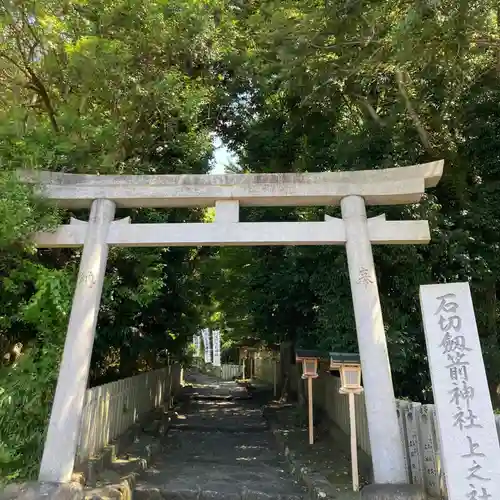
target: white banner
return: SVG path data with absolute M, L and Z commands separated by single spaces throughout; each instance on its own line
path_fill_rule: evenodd
M 213 353 L 213 365 L 218 367 L 221 366 L 221 361 L 220 340 L 220 332 L 219 330 L 216 330 L 212 331 Z
M 212 363 L 212 352 L 210 342 L 210 331 L 207 329 L 203 329 L 202 332 L 204 348 L 204 357 L 205 363 Z
M 193 338 L 193 343 L 195 352 L 194 356 L 196 357 L 200 357 L 201 355 L 201 339 L 200 335 L 194 335 Z

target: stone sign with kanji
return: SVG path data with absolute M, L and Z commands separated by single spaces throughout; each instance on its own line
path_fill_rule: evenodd
M 441 459 L 445 469 L 449 500 L 491 500 L 500 499 L 500 449 L 478 333 L 470 290 L 468 283 L 453 283 L 420 286 L 420 298 L 434 398 L 440 435 Z

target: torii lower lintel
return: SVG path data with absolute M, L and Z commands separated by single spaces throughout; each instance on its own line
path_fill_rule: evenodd
M 111 246 L 126 247 L 208 246 L 220 246 L 335 245 L 343 245 L 346 241 L 344 223 L 342 219 L 329 218 L 324 222 L 285 222 L 189 223 L 119 224 L 117 220 L 112 223 L 108 231 L 106 243 Z M 426 244 L 431 240 L 427 221 L 387 221 L 376 218 L 368 219 L 369 238 L 372 244 Z M 35 235 L 34 240 L 39 248 L 63 248 L 83 246 L 87 231 L 86 223 L 80 221 L 78 224 L 62 225 L 54 232 L 40 232 Z

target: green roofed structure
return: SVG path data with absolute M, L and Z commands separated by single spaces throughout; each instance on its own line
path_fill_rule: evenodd
M 329 358 L 331 362 L 344 363 L 360 363 L 360 358 L 359 353 L 348 353 L 334 352 L 330 352 L 329 354 Z

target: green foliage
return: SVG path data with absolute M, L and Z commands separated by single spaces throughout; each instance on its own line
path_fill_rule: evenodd
M 0 251 L 14 245 L 18 247 L 24 247 L 25 251 L 34 249 L 29 237 L 32 233 L 43 228 L 50 229 L 58 221 L 56 208 L 48 206 L 35 196 L 29 186 L 21 184 L 11 171 L 0 171 L 0 188 L 2 195 L 0 202 Z
M 64 270 L 50 270 L 40 265 L 25 261 L 21 270 L 13 275 L 7 285 L 8 291 L 20 293 L 27 280 L 35 279 L 35 292 L 28 301 L 20 305 L 17 320 L 23 323 L 26 328 L 33 328 L 36 336 L 31 340 L 21 356 L 13 365 L 0 369 L 1 386 L 0 391 L 0 482 L 35 477 L 45 436 L 45 430 L 50 411 L 64 339 L 63 333 L 68 317 L 72 292 L 72 275 Z
M 0 461 L 3 480 L 33 477 L 36 470 L 65 330 L 80 251 L 58 250 L 35 252 L 30 236 L 72 216 L 87 219 L 86 211 L 67 214 L 45 205 L 29 187 L 18 184 L 15 169 L 43 169 L 80 173 L 180 174 L 209 172 L 214 131 L 239 154 L 240 162 L 229 169 L 244 172 L 304 172 L 391 167 L 445 158 L 445 177 L 419 206 L 370 209 L 370 217 L 384 212 L 392 219 L 428 219 L 432 227 L 432 244 L 424 247 L 402 246 L 374 248 L 382 303 L 397 394 L 424 401 L 429 398 L 429 384 L 417 295 L 421 283 L 468 280 L 472 286 L 492 390 L 500 381 L 498 314 L 499 153 L 497 136 L 500 125 L 499 98 L 498 7 L 494 2 L 418 1 L 337 2 L 320 0 L 259 0 L 227 2 L 223 0 L 81 0 L 77 2 L 42 0 L 34 2 L 3 2 L 0 7 L 0 190 L 0 355 L 23 342 L 23 356 L 0 372 Z M 101 383 L 162 365 L 166 351 L 180 359 L 190 337 L 201 326 L 221 328 L 228 348 L 242 338 L 258 338 L 269 343 L 291 340 L 307 348 L 358 350 L 344 249 L 332 247 L 294 247 L 290 248 L 158 249 L 111 249 L 92 361 L 91 384 Z M 322 220 L 325 214 L 338 215 L 337 210 L 304 208 L 242 209 L 242 220 Z M 121 210 L 116 217 L 130 216 L 134 222 L 212 221 L 211 210 Z
M 30 236 L 39 229 L 49 229 L 70 215 L 86 220 L 86 211 L 69 214 L 45 206 L 28 187 L 18 184 L 13 173 L 16 169 L 41 169 L 79 173 L 183 174 L 208 172 L 212 148 L 212 134 L 218 116 L 212 108 L 218 89 L 217 65 L 228 49 L 228 33 L 235 31 L 219 0 L 200 1 L 90 0 L 75 2 L 44 0 L 35 2 L 3 2 L 0 8 L 0 25 L 3 35 L 0 45 L 0 181 L 0 355 L 7 354 L 17 342 L 23 343 L 23 355 L 14 365 L 3 367 L 0 376 L 2 391 L 0 409 L 2 478 L 17 479 L 32 477 L 36 471 L 67 321 L 67 310 L 80 253 L 67 250 L 34 251 Z M 111 249 L 93 356 L 90 383 L 94 384 L 135 374 L 165 364 L 165 351 L 179 357 L 188 339 L 203 321 L 203 305 L 209 302 L 208 294 L 199 292 L 198 253 L 190 249 Z M 202 210 L 122 210 L 117 217 L 131 216 L 135 222 L 176 222 L 202 220 Z
M 373 248 L 397 395 L 427 402 L 431 396 L 418 299 L 419 284 L 463 280 L 471 283 L 492 392 L 500 382 L 498 336 L 498 211 L 498 82 L 498 6 L 488 0 L 471 8 L 467 2 L 336 2 L 284 0 L 255 1 L 238 17 L 242 36 L 233 57 L 240 65 L 227 68 L 229 89 L 237 102 L 225 107 L 220 132 L 240 157 L 241 172 L 305 172 L 402 166 L 438 159 L 445 159 L 445 177 L 420 206 L 380 207 L 369 212 L 370 217 L 385 212 L 390 219 L 429 219 L 432 228 L 432 244 L 424 247 L 402 246 Z M 270 342 L 289 339 L 303 346 L 357 350 L 345 254 L 342 248 L 294 248 L 276 249 L 223 249 L 207 267 L 225 321 L 236 337 L 258 336 Z M 252 220 L 323 220 L 323 209 L 261 210 L 244 215 Z

